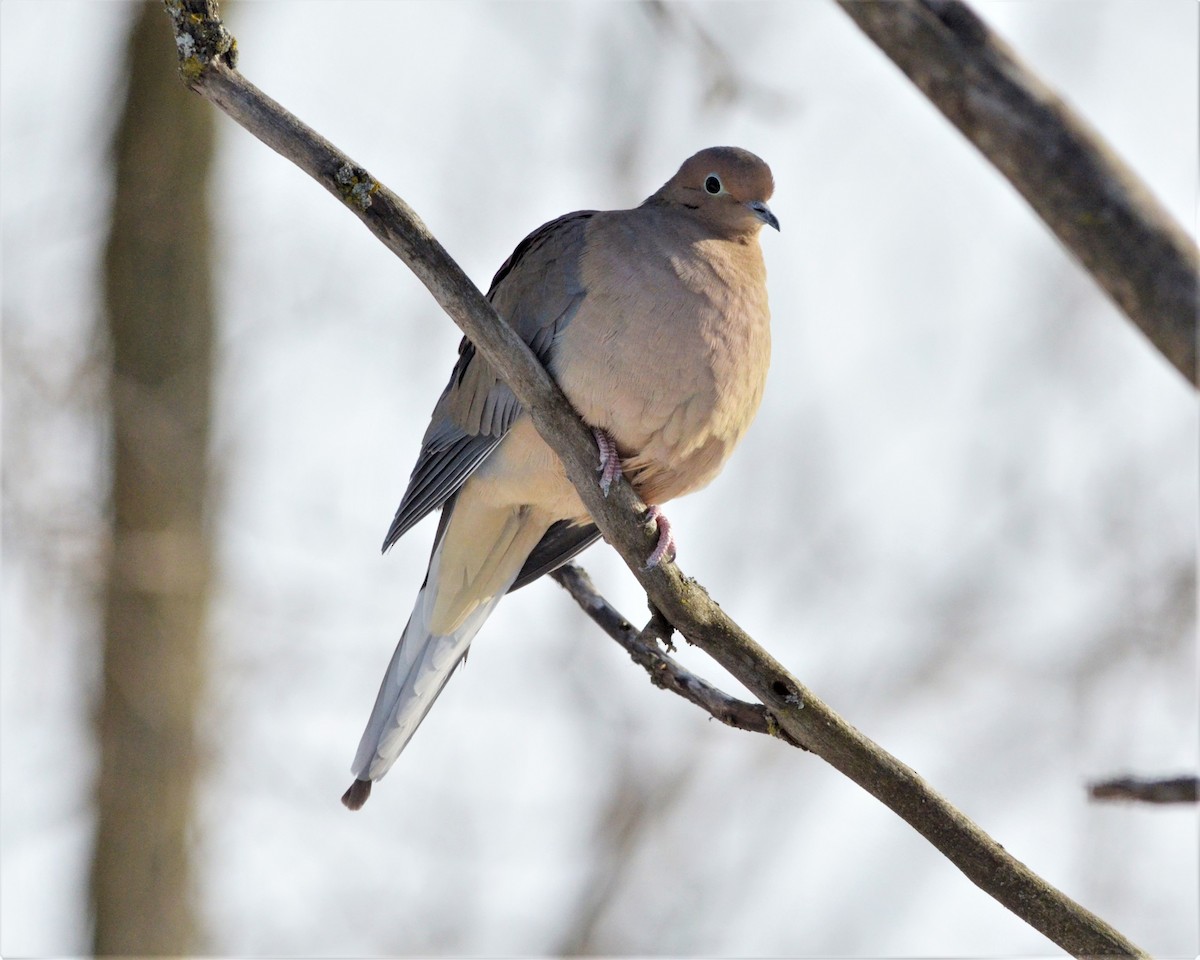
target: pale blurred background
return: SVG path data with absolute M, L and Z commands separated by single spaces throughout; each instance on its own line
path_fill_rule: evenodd
M 730 142 L 753 150 L 774 166 L 782 234 L 764 236 L 774 320 L 773 372 L 758 422 L 719 481 L 671 509 L 683 568 L 815 692 L 920 773 L 1019 858 L 1158 957 L 1193 957 L 1199 949 L 1196 809 L 1089 804 L 1085 784 L 1097 776 L 1195 771 L 1198 734 L 1196 651 L 1197 418 L 1195 393 L 1100 293 L 1010 188 L 831 2 L 782 3 L 239 3 L 226 11 L 246 75 L 406 199 L 481 287 L 527 230 L 570 209 L 636 205 L 699 147 Z M 217 336 L 209 518 L 215 553 L 199 731 L 202 755 L 190 836 L 199 951 L 215 955 L 376 955 L 1045 956 L 1055 949 L 971 884 L 892 813 L 811 755 L 721 726 L 659 690 L 547 580 L 506 599 L 400 762 L 357 816 L 338 804 L 361 727 L 424 570 L 433 524 L 424 522 L 384 559 L 377 554 L 460 335 L 404 266 L 314 183 L 221 115 L 212 188 Z M 104 543 L 109 479 L 101 269 L 112 194 L 111 141 L 121 102 L 131 4 L 5 2 L 0 10 L 3 255 L 4 526 L 0 954 L 11 956 L 88 953 Z M 1187 0 L 1007 2 L 973 6 L 1110 141 L 1194 236 L 1197 193 L 1197 7 Z M 581 562 L 627 617 L 644 618 L 644 598 L 616 556 L 599 544 Z M 691 668 L 737 691 L 702 655 L 680 651 Z

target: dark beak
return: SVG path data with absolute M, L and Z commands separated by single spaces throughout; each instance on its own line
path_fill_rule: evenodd
M 779 221 L 764 201 L 750 201 L 746 205 L 755 215 L 759 219 L 765 224 L 770 226 L 779 231 L 780 227 Z

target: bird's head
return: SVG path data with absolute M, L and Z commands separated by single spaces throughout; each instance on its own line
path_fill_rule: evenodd
M 773 176 L 767 164 L 754 154 L 738 147 L 711 147 L 697 153 L 684 162 L 677 173 L 647 202 L 682 206 L 719 233 L 729 235 L 754 236 L 765 223 L 779 231 L 779 222 L 766 203 L 774 190 Z

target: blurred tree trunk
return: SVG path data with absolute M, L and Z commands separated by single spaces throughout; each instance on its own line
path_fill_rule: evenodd
M 158 2 L 146 2 L 136 11 L 127 53 L 128 89 L 114 144 L 115 190 L 105 266 L 105 289 L 111 357 L 112 473 L 111 550 L 106 578 L 103 685 L 97 718 L 101 762 L 97 789 L 98 829 L 91 876 L 95 954 L 171 955 L 194 951 L 198 947 L 192 908 L 188 837 L 196 763 L 194 727 L 204 670 L 205 610 L 210 573 L 210 551 L 205 516 L 213 328 L 208 215 L 205 189 L 213 148 L 212 110 L 178 83 L 176 53 L 169 22 Z

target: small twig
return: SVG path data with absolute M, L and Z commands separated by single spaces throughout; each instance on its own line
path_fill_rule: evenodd
M 549 575 L 566 589 L 588 616 L 627 651 L 634 662 L 644 668 L 656 686 L 675 693 L 706 711 L 714 718 L 731 727 L 772 736 L 802 749 L 806 749 L 783 730 L 765 706 L 740 700 L 729 695 L 689 671 L 656 646 L 655 639 L 665 639 L 659 631 L 671 632 L 670 624 L 656 610 L 646 628 L 639 632 L 597 591 L 586 571 L 574 564 L 567 564 Z
M 1095 782 L 1089 785 L 1089 795 L 1093 800 L 1110 801 L 1135 801 L 1153 804 L 1194 804 L 1200 801 L 1200 777 L 1186 775 L 1172 778 L 1158 779 L 1146 779 L 1127 777 Z
M 675 649 L 672 639 L 676 629 L 651 599 L 647 598 L 647 603 L 651 616 L 639 637 L 645 642 L 657 641 L 662 643 L 668 653 L 674 653 Z M 579 569 L 580 573 L 587 577 L 585 572 Z

